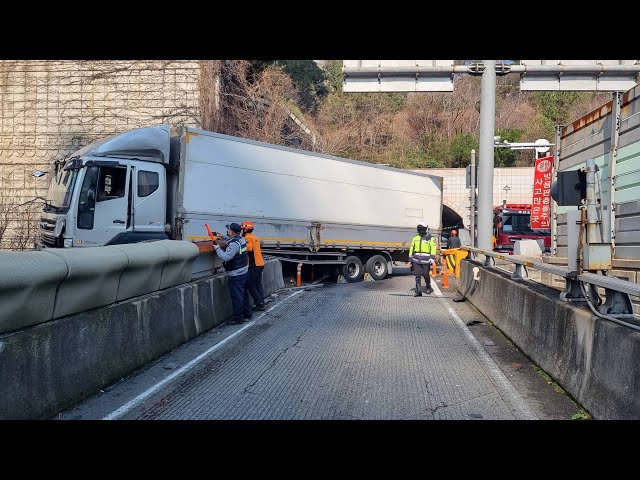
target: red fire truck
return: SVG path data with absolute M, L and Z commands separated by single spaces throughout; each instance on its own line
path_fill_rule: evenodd
M 504 203 L 501 205 L 494 207 L 493 230 L 493 234 L 496 240 L 494 248 L 495 251 L 506 253 L 513 253 L 514 243 L 516 240 L 529 239 L 534 239 L 538 240 L 541 246 L 544 245 L 543 251 L 549 252 L 551 245 L 551 233 L 550 229 L 540 230 L 532 230 L 530 225 L 531 209 L 531 204 L 514 204 Z

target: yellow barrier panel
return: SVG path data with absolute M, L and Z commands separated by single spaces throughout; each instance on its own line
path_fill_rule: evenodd
M 447 267 L 448 272 L 446 273 L 452 274 L 454 273 L 456 260 L 455 255 L 448 254 L 450 255 L 445 255 L 445 256 Z
M 460 271 L 459 266 L 462 259 L 467 258 L 468 254 L 468 251 L 457 248 L 448 249 L 442 250 L 442 254 L 446 255 L 447 265 L 451 261 L 456 278 L 460 278 Z

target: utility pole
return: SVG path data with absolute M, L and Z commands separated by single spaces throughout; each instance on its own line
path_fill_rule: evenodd
M 475 247 L 477 246 L 476 237 L 476 152 L 474 148 L 471 152 L 470 185 L 470 224 L 471 246 Z
M 481 81 L 480 126 L 480 138 L 478 168 L 478 223 L 477 227 L 478 235 L 478 248 L 487 251 L 492 251 L 492 244 L 491 240 L 493 223 L 493 188 L 494 154 L 495 106 L 496 84 L 495 60 L 483 60 L 484 68 Z

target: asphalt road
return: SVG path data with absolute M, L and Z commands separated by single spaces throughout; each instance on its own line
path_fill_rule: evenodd
M 455 278 L 451 276 L 452 289 L 437 288 L 433 295 L 413 297 L 414 281 L 407 268 L 397 268 L 394 275 L 382 281 L 370 281 L 351 284 L 329 284 L 305 290 L 282 290 L 267 312 L 244 325 L 220 326 L 195 339 L 81 404 L 59 415 L 59 419 L 252 419 L 256 420 L 323 419 L 488 420 L 570 419 L 580 408 L 546 377 L 485 318 L 469 304 L 453 302 Z

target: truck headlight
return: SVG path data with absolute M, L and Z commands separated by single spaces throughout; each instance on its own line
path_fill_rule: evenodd
M 71 238 L 65 238 L 63 244 L 65 248 L 74 246 L 73 245 L 73 239 Z

